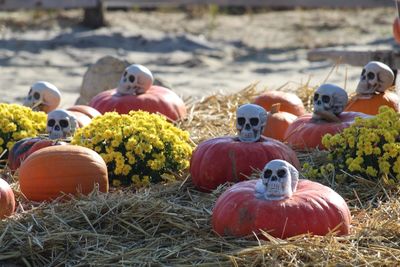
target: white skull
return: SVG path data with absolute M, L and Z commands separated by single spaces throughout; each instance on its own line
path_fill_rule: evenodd
M 322 118 L 316 113 L 321 112 L 327 112 L 335 116 L 339 115 L 344 109 L 348 101 L 348 96 L 346 91 L 340 87 L 333 84 L 323 84 L 318 88 L 314 94 L 314 102 L 313 104 L 314 108 L 313 119 L 320 119 Z
M 61 109 L 57 109 L 50 112 L 47 117 L 47 125 L 46 130 L 49 135 L 50 139 L 55 139 L 66 138 L 72 136 L 75 131 L 77 127 L 77 121 L 75 117 L 70 113 L 66 110 Z
M 149 69 L 141 65 L 134 64 L 127 67 L 124 72 L 120 80 L 119 85 L 117 89 L 117 92 L 123 95 L 136 95 L 145 93 L 153 84 L 153 76 Z
M 287 162 L 283 160 L 272 160 L 266 164 L 261 174 L 261 179 L 257 182 L 256 187 L 256 197 L 268 200 L 280 200 L 291 197 L 294 191 L 296 191 L 299 178 L 299 174 L 297 170 L 294 166 Z
M 241 106 L 237 109 L 236 116 L 237 117 L 236 122 L 236 127 L 238 131 L 238 137 L 240 141 L 245 142 L 255 142 L 259 140 L 263 131 L 263 130 L 266 125 L 267 118 L 267 114 L 266 110 L 262 107 L 258 105 L 254 104 L 246 104 Z
M 383 92 L 387 89 L 393 84 L 394 80 L 394 74 L 390 67 L 380 62 L 376 61 L 372 61 L 365 65 L 362 71 L 358 85 L 356 89 L 356 94 L 368 95 L 373 94 L 377 92 Z
M 36 111 L 42 111 L 47 113 L 57 108 L 60 103 L 61 99 L 61 94 L 57 87 L 52 84 L 48 82 L 43 81 L 39 81 L 34 83 L 30 89 L 28 95 L 25 99 L 23 105 L 31 108 Z

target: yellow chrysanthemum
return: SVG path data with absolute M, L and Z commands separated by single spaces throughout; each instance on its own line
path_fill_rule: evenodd
M 113 179 L 117 185 L 127 185 L 132 184 L 137 187 L 147 186 L 151 183 L 158 182 L 163 180 L 162 175 L 169 172 L 176 172 L 184 169 L 189 166 L 189 160 L 192 152 L 192 148 L 190 144 L 189 133 L 178 128 L 171 124 L 162 116 L 141 111 L 131 111 L 130 113 L 121 115 L 114 112 L 107 113 L 92 120 L 91 124 L 76 131 L 73 138 L 72 143 L 92 148 L 99 152 L 107 164 L 108 168 L 110 181 L 114 185 Z

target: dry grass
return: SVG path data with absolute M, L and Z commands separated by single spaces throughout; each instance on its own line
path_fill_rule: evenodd
M 195 190 L 190 183 L 190 178 L 187 173 L 180 177 L 178 182 L 155 186 L 134 193 L 132 189 L 115 190 L 107 194 L 94 192 L 89 196 L 79 196 L 67 202 L 55 201 L 51 203 L 33 203 L 25 200 L 19 195 L 19 205 L 15 216 L 0 222 L 0 263 L 13 263 L 23 266 L 145 266 L 149 265 L 190 266 L 194 265 L 205 266 L 304 266 L 357 266 L 361 265 L 386 266 L 396 266 L 400 260 L 400 209 L 399 192 L 387 189 L 384 185 L 363 181 L 362 178 L 354 177 L 354 182 L 344 185 L 337 186 L 330 177 L 322 177 L 320 182 L 333 186 L 348 201 L 353 217 L 351 235 L 343 237 L 327 236 L 323 237 L 303 235 L 284 240 L 277 239 L 265 234 L 266 240 L 258 240 L 254 237 L 244 238 L 228 238 L 220 237 L 213 233 L 210 222 L 213 206 L 216 199 L 226 187 L 220 187 L 211 194 L 201 193 Z M 249 101 L 258 93 L 254 84 L 241 92 L 230 96 L 214 95 L 190 104 L 190 117 L 179 125 L 190 131 L 195 143 L 214 136 L 233 134 L 234 117 L 236 106 Z M 318 165 L 326 161 L 324 152 L 315 151 L 308 154 L 298 154 L 301 161 L 306 161 Z M 18 184 L 14 183 L 14 188 L 18 193 Z

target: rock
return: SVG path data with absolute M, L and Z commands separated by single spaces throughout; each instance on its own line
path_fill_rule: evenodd
M 80 95 L 76 102 L 77 105 L 87 105 L 92 98 L 96 95 L 103 91 L 111 89 L 116 88 L 122 75 L 125 68 L 131 64 L 126 61 L 124 61 L 112 56 L 106 56 L 101 58 L 94 64 L 90 66 L 84 75 L 80 91 Z M 154 84 L 170 88 L 170 86 L 164 81 L 156 77 L 155 76 Z

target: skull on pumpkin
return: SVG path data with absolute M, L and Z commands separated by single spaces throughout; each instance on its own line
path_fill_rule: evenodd
M 299 174 L 296 168 L 292 165 L 286 161 L 282 160 L 272 160 L 266 164 L 261 174 L 261 179 L 257 182 L 256 187 L 256 194 L 258 198 L 262 198 L 268 200 L 280 200 L 291 197 L 294 191 L 296 191 L 299 178 Z
M 245 142 L 257 142 L 260 138 L 266 124 L 267 118 L 267 114 L 266 110 L 262 107 L 258 105 L 254 104 L 246 104 L 241 106 L 237 109 L 236 116 L 237 116 L 236 121 L 236 127 L 238 131 L 238 137 L 240 141 Z
M 359 95 L 371 95 L 377 93 L 383 92 L 387 89 L 393 84 L 394 78 L 394 74 L 390 67 L 385 64 L 381 62 L 376 61 L 372 61 L 365 65 L 362 71 L 358 85 L 355 92 Z
M 141 65 L 134 64 L 127 67 L 124 72 L 120 80 L 119 84 L 117 88 L 117 92 L 122 95 L 137 95 L 145 93 L 153 84 L 153 76 L 149 69 Z
M 52 84 L 48 82 L 42 81 L 38 81 L 32 85 L 27 96 L 24 101 L 23 105 L 29 107 L 35 111 L 42 111 L 48 113 L 53 110 L 57 108 L 60 103 L 61 99 L 61 94 L 57 87 Z
M 332 84 L 323 84 L 315 91 L 313 101 L 314 99 L 313 105 L 314 109 L 313 112 L 313 116 L 312 116 L 314 120 L 339 121 L 341 121 L 337 117 L 344 109 L 348 101 L 348 96 L 346 91 L 340 87 Z
M 78 124 L 76 118 L 71 114 L 67 111 L 62 109 L 57 109 L 48 113 L 46 130 L 49 135 L 49 139 L 57 139 L 66 138 L 72 136 L 76 129 Z

